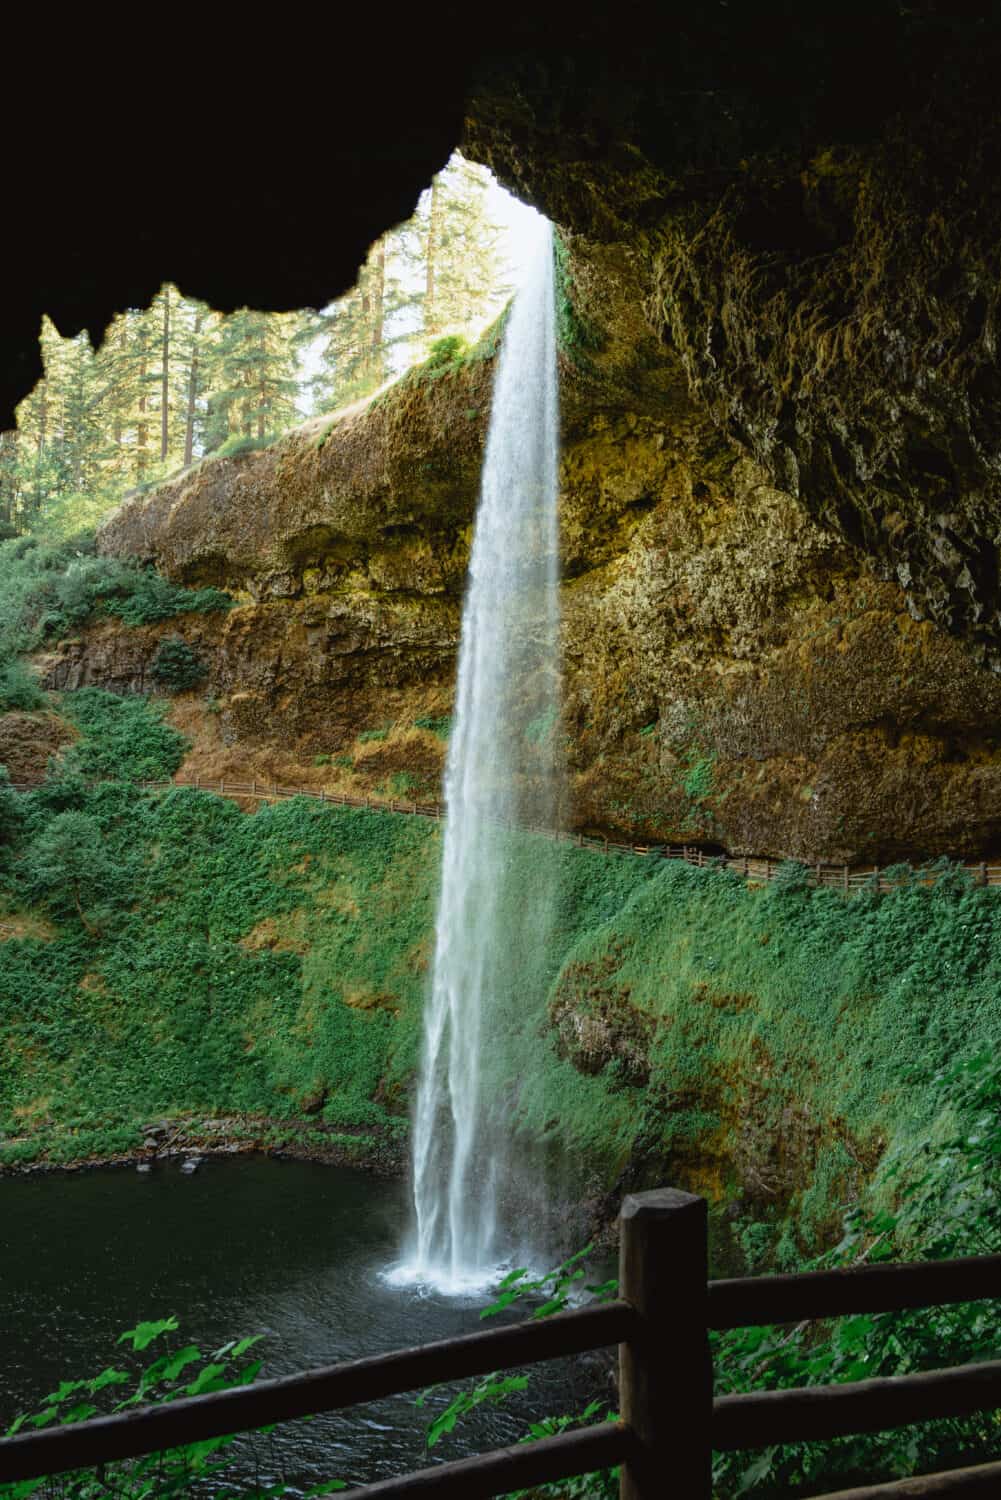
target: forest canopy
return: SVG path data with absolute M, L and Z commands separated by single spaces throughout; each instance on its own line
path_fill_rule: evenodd
M 375 242 L 351 292 L 318 312 L 269 313 L 243 309 L 223 315 L 166 283 L 148 308 L 126 310 L 113 321 L 96 353 L 86 332 L 65 339 L 47 318 L 40 335 L 45 375 L 18 409 L 16 430 L 0 433 L 0 538 L 35 531 L 59 538 L 94 525 L 130 491 L 144 490 L 210 454 L 224 456 L 265 445 L 306 418 L 368 396 L 426 354 L 444 336 L 474 337 L 498 314 L 511 291 L 501 192 L 487 171 L 456 154 L 422 195 L 412 218 Z

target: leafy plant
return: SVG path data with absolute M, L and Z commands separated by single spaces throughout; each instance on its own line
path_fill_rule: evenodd
M 437 370 L 443 366 L 453 366 L 459 364 L 468 351 L 467 341 L 459 335 L 452 334 L 438 338 L 431 343 L 428 356 L 425 362 L 425 368 L 429 370 Z
M 63 1380 L 34 1413 L 20 1414 L 3 1435 L 10 1438 L 25 1429 L 74 1424 L 102 1414 L 102 1406 L 111 1414 L 253 1383 L 263 1366 L 259 1358 L 244 1360 L 263 1335 L 233 1340 L 207 1357 L 194 1343 L 171 1350 L 169 1336 L 179 1330 L 174 1316 L 140 1323 L 120 1335 L 117 1343 L 129 1345 L 133 1353 L 143 1353 L 160 1340 L 168 1345 L 152 1362 L 130 1370 L 108 1367 L 91 1378 Z M 125 1461 L 46 1478 L 0 1484 L 0 1500 L 56 1500 L 142 1500 L 205 1493 L 206 1486 L 216 1489 L 227 1472 L 232 1474 L 232 1457 L 219 1457 L 238 1440 L 234 1434 L 199 1441 Z M 239 1491 L 248 1500 L 275 1500 L 284 1493 L 302 1493 L 282 1482 L 261 1491 L 256 1487 Z M 348 1488 L 343 1481 L 330 1480 L 307 1491 L 310 1497 Z M 119 1397 L 108 1406 L 108 1397 Z
M 497 1299 L 479 1313 L 482 1320 L 499 1315 L 520 1300 L 542 1301 L 533 1311 L 534 1318 L 544 1318 L 566 1309 L 575 1290 L 584 1290 L 595 1300 L 609 1300 L 617 1294 L 618 1283 L 614 1280 L 581 1288 L 586 1260 L 594 1251 L 590 1244 L 541 1277 L 530 1278 L 527 1268 L 514 1269 L 499 1283 Z M 459 1393 L 426 1427 L 427 1448 L 434 1447 L 443 1436 L 452 1432 L 462 1418 L 482 1404 L 501 1404 L 514 1394 L 528 1389 L 529 1376 L 494 1373 Z M 613 1500 L 618 1492 L 618 1469 L 580 1476 L 574 1480 L 511 1493 L 507 1500 L 564 1500 L 568 1497 L 591 1500 Z M 530 1442 L 597 1421 L 616 1420 L 603 1401 L 593 1400 L 579 1413 L 545 1418 L 530 1424 L 521 1442 Z M 418 1396 L 416 1406 L 423 1407 L 436 1386 Z
M 23 859 L 23 878 L 32 895 L 49 903 L 57 911 L 67 909 L 74 911 L 90 936 L 98 935 L 97 909 L 111 893 L 125 871 L 112 863 L 105 849 L 99 826 L 94 819 L 79 811 L 63 811 L 47 822 L 26 850 Z
M 208 669 L 202 658 L 180 637 L 172 636 L 161 641 L 154 656 L 150 670 L 154 679 L 174 692 L 183 692 L 194 688 L 207 674 Z
M 47 699 L 40 687 L 35 673 L 19 660 L 13 660 L 0 669 L 0 712 L 15 710 L 30 712 L 47 707 Z
M 64 750 L 56 763 L 56 780 L 168 780 L 180 766 L 187 744 L 185 737 L 164 721 L 164 707 L 140 696 L 122 697 L 94 688 L 86 688 L 65 696 L 62 701 L 62 713 L 81 731 L 79 740 Z
M 511 1376 L 495 1373 L 482 1379 L 469 1389 L 458 1394 L 426 1427 L 426 1442 L 429 1449 L 435 1446 L 444 1435 L 453 1431 L 460 1419 L 483 1404 L 502 1404 L 511 1394 L 525 1390 L 529 1384 L 529 1378 L 524 1376 Z M 423 1406 L 436 1387 L 432 1387 L 417 1398 L 415 1404 L 419 1407 Z
M 805 1265 L 805 1269 L 840 1268 L 898 1260 L 938 1259 L 1001 1252 L 1001 1060 L 983 1051 L 938 1074 L 932 1085 L 940 1100 L 942 1118 L 952 1120 L 952 1127 L 888 1158 L 861 1203 L 847 1212 L 842 1240 L 833 1251 Z M 830 1320 L 816 1324 L 739 1330 L 713 1337 L 718 1390 L 722 1392 L 785 1388 L 900 1375 L 1000 1356 L 999 1302 L 978 1303 Z M 814 1492 L 814 1485 L 872 1483 L 961 1462 L 973 1451 L 983 1460 L 1001 1455 L 1001 1436 L 993 1413 L 963 1419 L 927 1422 L 900 1430 L 821 1443 L 773 1446 L 756 1455 L 716 1455 L 714 1478 L 721 1494 L 775 1497 Z
M 414 720 L 415 727 L 423 729 L 432 733 L 442 740 L 447 740 L 451 734 L 452 724 L 451 714 L 437 717 L 419 717 Z
M 234 600 L 216 588 L 190 589 L 174 584 L 151 569 L 129 560 L 95 556 L 94 535 L 85 532 L 65 541 L 42 543 L 32 536 L 0 543 L 0 671 L 15 658 L 45 641 L 62 638 L 102 615 L 114 615 L 133 627 L 193 612 L 208 612 L 231 608 Z

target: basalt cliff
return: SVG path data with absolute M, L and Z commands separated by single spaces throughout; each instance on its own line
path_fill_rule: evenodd
M 1001 378 L 997 358 L 1001 204 L 992 166 L 1001 143 L 986 35 L 971 18 L 944 34 L 934 6 L 899 45 L 922 82 L 848 108 L 848 88 L 782 128 L 745 98 L 724 129 L 696 112 L 670 133 L 661 116 L 681 106 L 635 76 L 597 91 L 588 69 L 504 60 L 481 72 L 468 100 L 463 147 L 558 226 L 565 708 L 560 725 L 573 778 L 568 818 L 575 826 L 758 853 L 865 863 L 995 850 L 1001 837 Z M 101 531 L 102 551 L 146 558 L 175 580 L 220 584 L 238 597 L 233 611 L 133 632 L 101 624 L 46 661 L 50 684 L 142 687 L 160 636 L 182 633 L 204 658 L 217 739 L 235 762 L 278 744 L 307 767 L 319 755 L 435 780 L 444 740 L 420 727 L 447 718 L 498 329 L 466 358 L 424 367 L 364 405 L 310 423 L 263 452 L 203 462 L 150 495 L 129 500 Z

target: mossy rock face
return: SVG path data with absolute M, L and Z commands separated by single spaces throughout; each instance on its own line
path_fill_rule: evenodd
M 644 840 L 707 843 L 744 853 L 881 863 L 902 856 L 977 855 L 1001 835 L 1001 682 L 969 648 L 932 621 L 917 621 L 900 581 L 881 579 L 864 557 L 812 517 L 809 507 L 720 434 L 668 362 L 647 369 L 629 397 L 631 342 L 612 334 L 588 370 L 565 360 L 561 478 L 565 702 L 561 727 L 572 784 L 568 818 L 578 826 Z M 165 629 L 182 636 L 210 669 L 204 692 L 221 700 L 224 733 L 249 747 L 288 737 L 310 765 L 315 751 L 343 747 L 376 724 L 409 724 L 448 712 L 458 643 L 461 597 L 482 455 L 483 428 L 464 417 L 470 385 L 482 386 L 489 360 L 432 379 L 414 378 L 367 411 L 347 415 L 317 454 L 305 430 L 274 449 L 210 467 L 191 494 L 182 486 L 165 510 L 159 492 L 108 524 L 101 545 L 126 550 L 144 541 L 163 567 L 185 577 L 211 557 L 219 581 L 243 580 L 242 602 L 226 613 L 129 631 L 105 621 L 46 660 L 46 684 L 143 689 Z M 377 793 L 413 766 L 368 759 L 354 788 Z M 432 795 L 434 769 L 420 763 L 421 795 Z M 457 473 L 446 502 L 435 474 Z M 372 468 L 371 448 L 388 453 L 384 469 Z M 609 317 L 622 302 L 608 293 L 603 304 Z
M 470 101 L 466 150 L 557 221 L 570 254 L 568 338 L 581 368 L 602 364 L 585 334 L 616 326 L 596 310 L 605 286 L 629 279 L 644 290 L 633 303 L 635 364 L 672 356 L 684 371 L 686 389 L 718 428 L 765 468 L 771 483 L 800 497 L 808 513 L 904 589 L 908 610 L 970 643 L 984 659 L 1001 666 L 1001 581 L 996 540 L 1001 516 L 1001 393 L 996 346 L 1001 260 L 1001 195 L 994 166 L 1001 142 L 996 83 L 1001 38 L 993 11 L 957 17 L 936 5 L 917 12 L 873 5 L 848 28 L 817 6 L 776 23 L 758 12 L 694 10 L 672 17 L 678 54 L 705 76 L 704 89 L 668 84 L 663 57 L 632 52 L 628 69 L 609 73 L 600 51 L 568 68 L 552 57 L 486 72 Z M 607 273 L 591 287 L 587 267 L 601 261 Z
M 781 111 L 758 95 L 728 99 L 728 131 L 709 129 L 709 101 L 683 120 L 665 92 L 640 110 L 605 78 L 599 113 L 612 109 L 616 129 L 590 130 L 599 63 L 564 72 L 551 59 L 479 80 L 469 102 L 467 150 L 557 221 L 565 706 L 562 722 L 574 826 L 646 840 L 704 843 L 736 852 L 860 863 L 992 851 L 1001 837 L 1001 586 L 996 537 L 1001 529 L 1001 390 L 993 347 L 1001 271 L 1001 196 L 992 164 L 1001 141 L 988 54 L 962 26 L 932 44 L 934 17 L 903 27 L 925 82 L 905 98 L 881 93 L 867 110 L 814 116 L 809 73 L 783 73 L 794 36 L 779 36 L 769 60 L 788 84 Z M 461 602 L 490 406 L 495 330 L 470 352 L 450 347 L 373 401 L 315 421 L 263 452 L 211 462 L 123 509 L 102 530 L 102 549 L 151 557 L 172 577 L 239 589 L 240 607 L 197 626 L 213 692 L 229 696 L 229 731 L 255 744 L 285 733 L 310 752 L 340 746 L 374 723 L 446 713 L 454 674 Z M 90 636 L 67 670 L 97 682 L 130 650 Z M 796 20 L 797 36 L 821 24 L 812 14 Z M 694 36 L 707 21 L 693 16 L 677 23 Z M 948 82 L 961 54 L 964 91 Z M 832 54 L 820 50 L 809 65 L 825 71 Z

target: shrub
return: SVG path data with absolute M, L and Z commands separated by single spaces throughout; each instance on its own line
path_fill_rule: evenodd
M 453 334 L 441 337 L 432 342 L 425 365 L 426 369 L 435 370 L 447 365 L 458 365 L 469 349 L 466 340 L 461 336 Z
M 277 440 L 277 434 L 272 433 L 261 437 L 236 434 L 227 438 L 221 445 L 205 456 L 209 458 L 223 458 L 236 457 L 249 452 L 258 451 L 267 447 Z
M 163 708 L 142 697 L 123 698 L 96 688 L 87 688 L 64 696 L 62 711 L 81 731 L 81 739 L 65 751 L 59 760 L 56 778 L 60 784 L 100 779 L 115 780 L 162 780 L 170 778 L 180 765 L 186 746 L 184 736 L 163 721 Z
M 22 799 L 19 794 L 11 789 L 9 775 L 5 766 L 0 765 L 0 852 L 7 845 L 14 844 L 20 835 L 25 823 L 25 811 Z
M 47 700 L 39 685 L 35 673 L 20 661 L 14 660 L 0 670 L 0 712 L 15 710 L 30 711 L 45 708 Z
M 450 715 L 436 717 L 425 716 L 414 719 L 415 727 L 423 729 L 434 734 L 442 740 L 447 740 L 451 734 L 452 720 Z
M 207 665 L 181 637 L 166 637 L 158 647 L 151 665 L 151 674 L 155 680 L 174 692 L 182 692 L 194 688 L 207 674 Z
M 93 536 L 85 534 L 68 541 L 43 544 L 31 536 L 0 544 L 0 666 L 48 639 L 56 639 L 79 628 L 96 615 L 116 615 L 129 625 L 141 625 L 191 612 L 208 612 L 232 607 L 233 599 L 216 588 L 189 589 L 175 584 L 134 561 L 95 556 Z
M 57 911 L 74 911 L 91 936 L 96 934 L 95 911 L 107 899 L 124 872 L 116 868 L 106 851 L 100 827 L 95 819 L 80 811 L 66 811 L 56 815 L 35 838 L 25 853 L 23 876 L 30 894 L 45 901 Z

